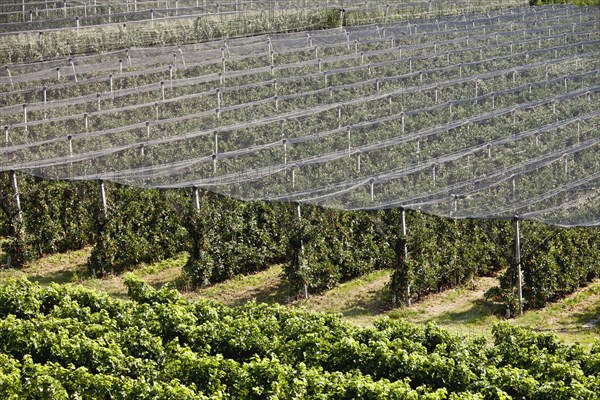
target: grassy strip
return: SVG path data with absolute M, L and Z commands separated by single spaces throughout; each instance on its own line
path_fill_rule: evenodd
M 474 288 L 460 287 L 432 295 L 409 308 L 391 309 L 389 303 L 389 270 L 379 270 L 345 283 L 320 295 L 312 296 L 307 299 L 290 299 L 287 286 L 282 279 L 282 265 L 276 265 L 256 274 L 235 277 L 227 281 L 193 291 L 185 291 L 185 281 L 182 275 L 182 267 L 187 259 L 187 254 L 183 253 L 177 257 L 152 264 L 143 264 L 134 269 L 134 273 L 153 286 L 160 287 L 168 284 L 182 289 L 186 299 L 211 299 L 230 305 L 242 305 L 250 301 L 272 304 L 277 303 L 310 310 L 341 314 L 344 319 L 355 325 L 370 326 L 379 319 L 386 316 L 392 319 L 402 319 L 418 324 L 433 322 L 451 332 L 472 337 L 480 335 L 490 338 L 492 326 L 503 319 L 501 305 L 484 299 L 483 293 L 498 282 L 494 277 L 476 278 Z M 595 281 L 569 296 L 540 310 L 528 311 L 523 317 L 512 320 L 514 324 L 540 331 L 556 332 L 563 341 L 590 346 L 600 333 L 600 279 Z M 53 282 L 64 284 L 79 284 L 89 288 L 103 291 L 114 297 L 127 298 L 127 290 L 123 276 L 108 276 L 101 279 L 95 278 L 88 273 L 85 264 L 91 249 L 86 249 L 44 257 L 20 270 L 0 270 L 0 284 L 4 284 L 9 278 L 25 276 L 45 286 Z

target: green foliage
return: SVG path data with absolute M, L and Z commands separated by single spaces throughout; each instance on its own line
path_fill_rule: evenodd
M 187 199 L 190 206 L 185 209 L 182 222 L 191 240 L 191 248 L 190 257 L 184 269 L 195 285 L 204 285 L 222 281 L 239 274 L 246 274 L 262 270 L 275 263 L 283 260 L 285 256 L 285 234 L 279 220 L 280 217 L 277 206 L 259 202 L 252 203 L 226 198 L 203 192 L 199 199 L 200 210 L 191 207 L 192 201 Z
M 459 284 L 468 284 L 475 276 L 488 275 L 511 265 L 512 234 L 510 224 L 505 222 L 463 220 L 453 221 L 410 211 L 406 213 L 408 235 L 404 238 L 401 231 L 401 211 L 390 210 L 373 213 L 341 211 L 303 205 L 301 224 L 294 205 L 244 202 L 204 192 L 199 197 L 200 210 L 196 210 L 189 190 L 159 191 L 107 185 L 109 203 L 108 218 L 103 218 L 98 184 L 54 182 L 18 175 L 25 224 L 17 223 L 15 204 L 8 174 L 2 174 L 0 181 L 2 201 L 0 209 L 9 235 L 2 245 L 14 268 L 45 254 L 80 248 L 96 242 L 88 265 L 94 273 L 119 273 L 141 262 L 153 262 L 170 257 L 184 250 L 190 250 L 189 260 L 184 269 L 193 285 L 205 285 L 261 270 L 275 263 L 284 263 L 284 273 L 294 296 L 304 292 L 317 293 L 381 267 L 393 268 L 390 285 L 398 305 Z M 525 308 L 539 308 L 568 294 L 600 274 L 597 233 L 592 229 L 551 228 L 537 224 L 523 224 L 522 243 Z M 518 307 L 515 288 L 517 275 L 513 267 L 501 277 L 501 286 L 488 292 L 488 297 L 505 302 L 514 315 Z M 405 243 L 409 257 L 403 258 Z
M 394 269 L 390 285 L 398 303 L 407 304 L 409 299 L 417 299 L 430 293 L 439 291 L 472 281 L 474 277 L 489 275 L 508 265 L 503 252 L 505 243 L 498 239 L 510 234 L 506 231 L 506 224 L 499 222 L 464 220 L 451 220 L 410 211 L 406 211 L 407 234 L 404 238 L 401 228 L 401 210 L 387 210 L 378 214 L 380 222 L 379 231 L 381 236 L 379 240 L 388 242 L 385 264 Z M 405 245 L 408 251 L 408 257 L 404 257 Z
M 344 20 L 342 19 L 340 10 L 336 9 L 329 9 L 323 11 L 323 16 L 324 24 L 323 29 L 329 29 L 338 28 L 344 26 Z
M 1 173 L 0 178 L 0 228 L 10 239 L 2 245 L 10 260 L 11 267 L 21 267 L 27 262 L 47 254 L 79 249 L 95 241 L 94 205 L 91 201 L 92 183 L 70 183 L 44 180 L 26 175 L 17 174 L 18 185 L 23 218 L 22 224 L 18 221 L 16 202 L 8 173 Z
M 203 17 L 196 18 L 193 12 L 188 18 L 182 17 L 172 21 L 155 23 L 149 19 L 147 12 L 142 14 L 145 21 L 137 20 L 141 15 L 133 16 L 122 2 L 112 2 L 112 16 L 107 12 L 106 3 L 102 6 L 98 3 L 98 12 L 94 14 L 92 23 L 96 26 L 74 32 L 72 23 L 75 17 L 80 16 L 83 25 L 90 24 L 76 7 L 67 7 L 68 18 L 61 13 L 41 25 L 44 30 L 43 42 L 33 44 L 27 35 L 5 35 L 5 51 L 0 56 L 3 64 L 10 62 L 28 62 L 137 47 L 189 43 L 230 37 L 251 36 L 268 33 L 297 31 L 311 27 L 322 29 L 339 27 L 343 24 L 361 24 L 404 20 L 408 17 L 430 12 L 429 3 L 407 7 L 390 7 L 389 12 L 384 16 L 379 7 L 373 6 L 369 9 L 362 7 L 348 9 L 345 14 L 350 14 L 341 21 L 339 9 L 327 9 L 325 2 L 298 2 L 291 6 L 283 2 L 277 7 L 270 3 L 252 5 L 254 13 L 250 22 L 245 14 L 237 14 L 222 8 L 226 16 L 214 14 L 210 12 Z M 440 1 L 436 2 L 436 14 L 441 15 L 453 15 L 460 11 L 469 11 L 473 12 L 523 4 L 521 0 L 489 0 L 483 5 L 472 5 L 454 4 L 448 7 Z M 21 22 L 20 13 L 5 14 L 4 18 L 18 17 L 11 25 L 19 27 Z M 50 8 L 51 13 L 60 9 Z
M 90 256 L 89 267 L 95 274 L 112 273 L 119 273 L 141 262 L 155 262 L 175 255 L 184 249 L 186 235 L 177 218 L 172 205 L 178 199 L 169 199 L 168 194 L 157 190 L 146 190 L 114 186 L 106 187 L 110 194 L 110 204 L 107 219 L 102 221 L 97 243 Z
M 378 241 L 374 226 L 375 220 L 366 212 L 349 212 L 302 205 L 301 210 L 301 220 L 298 220 L 296 208 L 289 205 L 287 212 L 289 217 L 287 229 L 288 234 L 290 259 L 285 269 L 284 273 L 290 284 L 293 291 L 297 293 L 304 289 L 305 284 L 307 291 L 312 293 L 329 289 L 341 282 L 357 277 L 374 270 L 382 265 L 381 253 L 387 245 Z
M 174 289 L 169 289 L 168 287 L 164 287 L 160 290 L 154 290 L 139 278 L 132 274 L 130 274 L 125 277 L 125 284 L 128 289 L 128 296 L 133 300 L 139 303 L 158 303 L 173 304 L 182 298 L 181 297 L 178 291 Z
M 545 306 L 548 302 L 555 301 L 566 296 L 593 279 L 600 276 L 600 259 L 596 256 L 600 250 L 597 230 L 590 228 L 566 228 L 551 227 L 533 223 L 522 224 L 521 242 L 524 309 L 536 309 Z M 494 297 L 506 303 L 512 314 L 516 313 L 518 309 L 518 301 L 516 297 L 517 273 L 513 265 L 500 279 L 500 287 L 494 288 L 488 292 L 488 297 Z
M 292 399 L 497 399 L 523 398 L 532 399 L 595 398 L 600 386 L 600 344 L 589 351 L 578 345 L 565 346 L 554 335 L 538 334 L 503 323 L 494 327 L 494 344 L 489 346 L 483 338 L 471 340 L 451 334 L 432 324 L 422 328 L 400 321 L 380 320 L 372 328 L 359 328 L 344 324 L 339 317 L 253 303 L 233 308 L 205 301 L 186 302 L 170 289 L 154 290 L 131 275 L 126 281 L 134 301 L 117 300 L 85 288 L 54 285 L 44 288 L 26 280 L 12 281 L 0 289 L 0 397 L 8 399 L 34 398 L 129 399 L 202 399 L 206 398 L 255 399 L 273 398 Z

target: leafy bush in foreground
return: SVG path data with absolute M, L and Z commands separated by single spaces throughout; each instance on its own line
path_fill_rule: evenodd
M 187 302 L 170 289 L 154 290 L 130 276 L 127 283 L 133 301 L 118 300 L 84 288 L 53 285 L 45 289 L 25 280 L 13 280 L 0 289 L 0 393 L 3 398 L 158 399 L 227 398 L 235 399 L 294 398 L 324 399 L 379 398 L 400 399 L 504 399 L 517 398 L 540 399 L 595 399 L 600 389 L 600 342 L 590 350 L 562 344 L 553 334 L 538 334 L 503 323 L 494 328 L 494 345 L 487 345 L 483 338 L 470 340 L 449 333 L 431 324 L 423 328 L 384 318 L 371 328 L 358 328 L 345 324 L 336 316 L 288 309 L 284 307 L 252 304 L 233 308 L 205 301 Z

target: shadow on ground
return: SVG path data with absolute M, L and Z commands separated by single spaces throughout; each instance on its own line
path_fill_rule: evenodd
M 391 293 L 388 287 L 382 287 L 365 293 L 361 296 L 355 297 L 352 302 L 347 303 L 336 312 L 341 313 L 343 317 L 351 318 L 370 317 L 374 317 L 382 315 L 388 312 L 392 309 L 390 301 L 391 297 Z
M 62 284 L 71 283 L 81 283 L 85 279 L 90 279 L 92 276 L 88 270 L 86 264 L 78 264 L 73 268 L 69 269 L 45 272 L 41 274 L 33 274 L 28 277 L 29 280 L 36 282 L 44 286 L 50 285 L 52 283 Z
M 595 306 L 589 309 L 579 313 L 574 314 L 573 317 L 578 324 L 584 328 L 589 329 L 600 328 L 600 304 L 596 304 Z
M 468 309 L 460 311 L 455 311 L 449 310 L 428 318 L 425 322 L 434 322 L 457 323 L 462 322 L 472 324 L 482 321 L 492 316 L 502 316 L 504 311 L 504 307 L 502 304 L 484 300 L 485 299 L 476 299 Z
M 288 304 L 291 300 L 289 287 L 282 282 L 275 285 L 270 285 L 263 287 L 254 288 L 238 298 L 231 304 L 236 305 L 242 305 L 254 299 L 257 303 L 277 304 Z

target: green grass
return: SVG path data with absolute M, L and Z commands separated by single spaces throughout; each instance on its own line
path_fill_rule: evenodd
M 378 270 L 342 284 L 322 294 L 316 295 L 310 295 L 308 299 L 302 299 L 295 302 L 294 305 L 310 310 L 334 313 L 340 313 L 345 320 L 360 325 L 369 325 L 376 319 L 389 311 L 390 307 L 389 301 L 390 297 L 390 292 L 386 284 L 392 271 L 388 270 Z
M 191 299 L 201 297 L 219 301 L 229 305 L 239 305 L 252 300 L 259 302 L 272 304 L 273 303 L 285 304 L 289 302 L 289 290 L 282 279 L 283 269 L 281 265 L 276 265 L 254 274 L 237 276 L 227 281 L 199 289 L 193 292 L 187 293 L 187 297 Z
M 391 308 L 388 285 L 391 270 L 379 270 L 345 283 L 321 294 L 311 294 L 308 299 L 296 299 L 291 297 L 288 287 L 283 278 L 283 265 L 275 265 L 263 271 L 248 275 L 238 276 L 221 283 L 193 290 L 187 288 L 183 268 L 188 258 L 187 252 L 173 258 L 155 263 L 137 265 L 132 272 L 154 287 L 169 285 L 181 290 L 185 298 L 191 299 L 206 298 L 232 305 L 240 305 L 250 301 L 262 303 L 277 303 L 309 310 L 341 314 L 343 319 L 357 325 L 368 326 L 378 319 L 387 316 L 393 319 L 403 319 L 418 324 L 433 322 L 452 332 L 468 336 L 484 336 L 490 339 L 492 325 L 504 319 L 502 305 L 484 299 L 483 292 L 498 283 L 495 277 L 477 278 L 475 287 L 460 287 L 427 296 L 409 307 Z M 524 316 L 511 320 L 514 324 L 540 331 L 554 332 L 567 343 L 579 342 L 587 347 L 600 337 L 600 278 L 573 294 L 540 310 L 527 311 Z M 93 277 L 88 271 L 86 263 L 92 248 L 86 248 L 81 250 L 47 256 L 28 265 L 22 269 L 0 269 L 0 285 L 10 278 L 24 276 L 43 285 L 48 285 L 53 282 L 64 284 L 79 284 L 86 287 L 106 292 L 112 296 L 122 298 L 127 297 L 127 290 L 122 276 L 109 275 L 102 278 Z
M 0 282 L 4 282 L 13 277 L 18 277 L 25 276 L 30 280 L 40 283 L 42 285 L 47 285 L 53 282 L 61 284 L 72 283 L 81 283 L 90 278 L 91 274 L 87 270 L 86 263 L 92 248 L 85 248 L 80 250 L 65 253 L 50 255 L 29 264 L 25 267 L 21 269 L 4 269 L 0 270 Z
M 589 344 L 600 337 L 600 280 L 597 279 L 586 287 L 582 288 L 573 294 L 540 310 L 526 312 L 523 317 L 518 319 L 518 324 L 524 326 L 541 331 L 550 331 L 557 332 L 565 341 L 572 342 L 579 342 L 583 344 Z
M 25 277 L 42 285 L 46 286 L 52 283 L 81 285 L 90 288 L 104 291 L 113 296 L 123 298 L 128 294 L 122 276 L 108 275 L 101 278 L 94 277 L 88 270 L 87 261 L 91 253 L 91 246 L 80 250 L 46 256 L 32 262 L 20 269 L 0 269 L 0 284 L 4 283 L 11 278 Z M 148 264 L 143 263 L 135 267 L 132 272 L 141 277 L 148 283 L 158 288 L 168 283 L 177 287 L 183 286 L 182 268 L 188 257 L 187 253 L 182 253 L 176 257 L 156 263 Z

